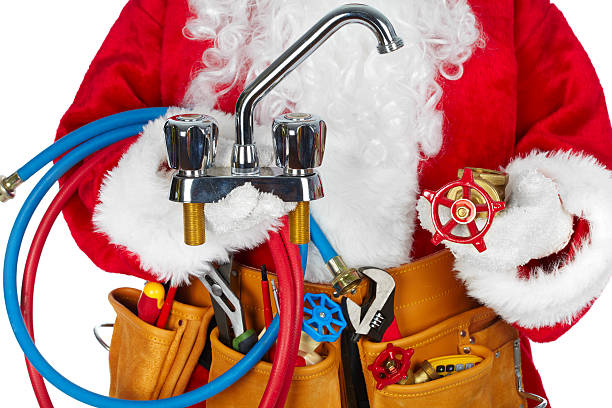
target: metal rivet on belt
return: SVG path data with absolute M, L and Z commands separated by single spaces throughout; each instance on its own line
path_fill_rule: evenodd
M 470 342 L 470 344 L 475 344 L 476 342 L 475 338 L 472 336 L 471 336 L 469 340 Z
M 495 353 L 495 357 L 498 358 L 500 357 L 501 353 L 502 352 L 498 351 Z
M 460 336 L 462 337 L 466 337 L 467 333 L 465 330 L 461 330 L 463 331 L 460 331 Z
M 469 354 L 471 352 L 471 348 L 469 347 L 465 347 L 464 346 L 463 351 L 465 354 Z

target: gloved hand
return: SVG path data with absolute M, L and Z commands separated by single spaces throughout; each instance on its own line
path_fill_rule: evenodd
M 448 241 L 442 241 L 453 253 L 459 262 L 465 262 L 473 267 L 488 268 L 494 273 L 511 270 L 534 259 L 539 259 L 562 250 L 569 242 L 573 229 L 573 216 L 563 208 L 555 182 L 536 169 L 524 169 L 511 174 L 507 188 L 507 204 L 506 209 L 498 213 L 484 239 L 487 247 L 486 251 L 479 253 L 473 245 L 459 244 Z M 434 229 L 430 214 L 431 208 L 429 201 L 421 196 L 417 206 L 421 225 L 433 234 Z M 476 219 L 477 225 L 481 228 L 486 220 Z M 467 227 L 457 226 L 454 233 L 463 229 L 467 233 Z M 450 209 L 443 206 L 443 210 L 450 214 Z
M 108 173 L 100 189 L 99 202 L 95 208 L 94 223 L 97 230 L 107 235 L 113 244 L 122 246 L 138 256 L 143 269 L 149 270 L 162 280 L 171 279 L 174 284 L 184 283 L 193 274 L 211 262 L 225 262 L 228 258 L 228 251 L 255 247 L 267 239 L 269 231 L 280 226 L 279 218 L 295 207 L 295 203 L 285 203 L 272 194 L 260 192 L 249 184 L 236 189 L 218 203 L 205 205 L 206 229 L 206 244 L 192 248 L 183 243 L 182 205 L 168 200 L 169 189 L 172 173 L 167 165 L 163 128 L 166 118 L 161 118 L 148 124 L 137 141 L 127 150 L 115 168 Z M 235 138 L 233 116 L 219 112 L 211 112 L 219 123 L 220 131 L 217 153 L 216 166 L 229 166 L 231 151 Z M 258 144 L 261 165 L 267 166 L 272 158 L 272 145 Z M 178 109 L 169 109 L 167 117 L 186 112 Z M 256 128 L 256 134 L 267 130 Z
M 495 217 L 489 231 L 484 238 L 487 250 L 481 254 L 471 245 L 463 245 L 442 241 L 456 256 L 455 268 L 457 274 L 465 283 L 469 294 L 496 311 L 507 321 L 525 331 L 535 341 L 548 341 L 557 338 L 585 313 L 609 280 L 612 262 L 612 251 L 602 249 L 612 245 L 612 220 L 608 203 L 612 202 L 612 173 L 591 157 L 569 152 L 535 153 L 512 161 L 506 170 L 509 175 L 509 183 L 506 190 L 507 208 Z M 422 226 L 433 233 L 429 202 L 422 197 L 418 203 L 419 218 Z

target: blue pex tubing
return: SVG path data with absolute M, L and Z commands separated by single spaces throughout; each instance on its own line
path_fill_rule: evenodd
M 325 263 L 338 255 L 319 226 L 315 219 L 311 215 L 310 219 L 311 239 L 317 248 Z
M 146 122 L 165 114 L 167 108 L 151 108 L 117 114 L 92 123 L 64 137 L 42 152 L 17 172 L 24 181 L 54 159 L 71 150 L 63 157 L 42 177 L 25 201 L 14 223 L 8 242 L 4 259 L 3 286 L 6 310 L 15 336 L 26 357 L 41 375 L 52 384 L 66 394 L 86 404 L 98 407 L 119 408 L 136 407 L 163 408 L 180 408 L 192 405 L 210 398 L 233 384 L 248 372 L 265 354 L 274 343 L 278 335 L 279 320 L 277 315 L 262 337 L 249 352 L 227 372 L 204 386 L 181 395 L 161 400 L 149 401 L 121 400 L 92 392 L 73 383 L 64 377 L 51 366 L 39 352 L 29 335 L 20 311 L 17 288 L 17 269 L 19 254 L 24 235 L 32 216 L 42 199 L 57 180 L 75 165 L 88 156 L 114 143 L 139 133 Z M 306 259 L 302 259 L 302 265 L 305 270 Z

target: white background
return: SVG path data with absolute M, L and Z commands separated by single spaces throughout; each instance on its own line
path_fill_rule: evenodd
M 0 150 L 0 173 L 10 174 L 34 154 L 50 144 L 60 118 L 71 103 L 89 63 L 127 0 L 63 0 L 45 1 L 4 1 L 0 18 L 0 112 L 4 114 Z M 48 361 L 68 378 L 80 385 L 106 395 L 108 388 L 107 354 L 94 340 L 91 330 L 96 323 L 114 321 L 114 315 L 106 300 L 106 295 L 111 289 L 122 286 L 142 287 L 139 279 L 109 274 L 97 269 L 74 244 L 62 218 L 53 229 L 41 260 L 37 282 L 35 310 L 35 322 L 37 345 Z M 608 287 L 589 313 L 574 329 L 554 343 L 534 346 L 535 360 L 554 408 L 609 405 L 608 369 L 612 364 L 610 319 L 612 314 L 612 288 Z M 593 0 L 587 1 L 555 0 L 593 60 L 609 101 L 612 93 L 612 57 L 610 53 L 611 25 L 609 20 L 612 10 L 608 0 Z M 35 407 L 36 402 L 28 380 L 22 353 L 14 339 L 3 306 L 0 310 L 0 339 L 2 368 L 0 372 L 0 407 Z M 0 252 L 5 247 L 10 228 L 20 205 L 38 177 L 20 188 L 17 199 L 0 207 Z M 57 407 L 79 407 L 84 406 L 49 386 L 51 397 Z M 30 242 L 33 231 L 29 231 L 25 243 Z M 34 226 L 42 215 L 37 214 L 34 219 Z M 41 207 L 46 208 L 49 198 Z

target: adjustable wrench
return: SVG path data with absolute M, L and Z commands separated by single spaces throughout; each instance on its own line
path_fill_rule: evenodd
M 354 302 L 346 297 L 341 300 L 341 305 L 346 318 L 354 333 L 352 337 L 352 341 L 357 342 L 361 336 L 366 336 L 371 340 L 377 342 L 394 340 L 401 337 L 394 314 L 394 301 L 395 283 L 393 279 L 386 271 L 372 267 L 361 267 L 358 272 L 372 280 L 369 291 L 369 295 L 361 307 Z

